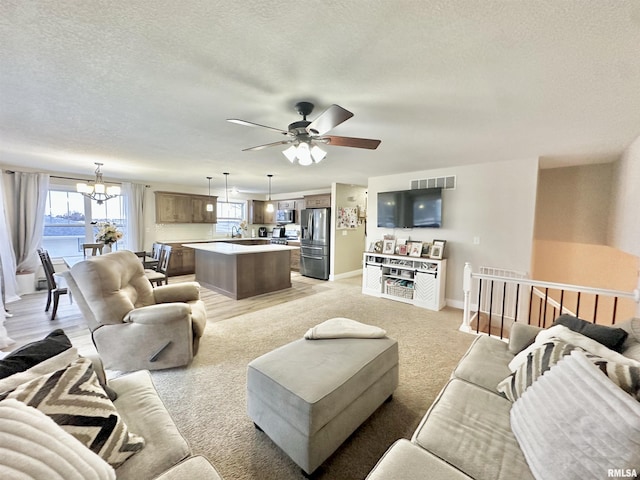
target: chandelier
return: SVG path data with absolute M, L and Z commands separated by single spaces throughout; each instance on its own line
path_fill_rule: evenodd
M 96 177 L 94 182 L 88 184 L 86 183 L 76 183 L 76 190 L 84 196 L 96 201 L 100 206 L 105 201 L 120 195 L 121 191 L 120 186 L 112 185 L 107 187 L 104 182 L 102 177 L 102 173 L 100 169 L 103 164 L 98 162 L 94 162 L 97 166 L 95 173 Z
M 282 152 L 291 163 L 297 163 L 303 166 L 308 166 L 314 163 L 318 163 L 326 157 L 326 152 L 316 145 L 311 146 L 310 141 L 301 141 L 298 143 L 291 146 Z

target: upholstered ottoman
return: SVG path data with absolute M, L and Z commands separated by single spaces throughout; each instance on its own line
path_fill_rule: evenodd
M 258 428 L 265 432 L 305 473 L 310 474 L 330 456 L 386 399 L 390 398 L 398 384 L 398 346 L 396 340 L 385 337 L 376 339 L 354 338 L 343 338 L 316 340 L 301 339 L 283 346 L 254 360 L 248 365 L 247 382 L 247 402 L 248 414 Z

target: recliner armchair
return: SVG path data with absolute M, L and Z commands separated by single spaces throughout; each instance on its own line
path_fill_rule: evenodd
M 200 298 L 200 285 L 196 282 L 185 282 L 153 288 L 145 275 L 143 265 L 133 252 L 126 250 L 89 258 L 76 264 L 64 274 L 69 287 L 89 326 L 95 346 L 107 369 L 126 371 L 145 369 L 154 370 L 187 365 L 198 351 L 198 345 L 206 324 L 206 311 L 204 303 Z

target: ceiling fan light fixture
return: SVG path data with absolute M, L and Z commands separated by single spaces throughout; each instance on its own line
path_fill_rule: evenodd
M 326 156 L 326 152 L 322 149 L 316 145 L 314 145 L 311 149 L 311 155 L 315 163 L 318 163 L 323 160 Z
M 282 152 L 285 156 L 291 163 L 295 163 L 297 156 L 297 148 L 295 145 L 291 145 L 291 146 Z
M 307 166 L 312 164 L 313 162 L 310 151 L 309 144 L 303 141 L 298 147 L 297 152 L 298 163 L 303 166 Z

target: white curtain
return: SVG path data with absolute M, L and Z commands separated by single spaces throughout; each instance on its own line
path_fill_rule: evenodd
M 0 300 L 0 348 L 4 348 L 15 343 L 8 335 L 4 323 L 6 317 L 5 308 L 6 303 L 12 302 L 18 300 L 16 279 L 15 275 L 16 269 L 16 262 L 9 232 L 9 225 L 7 219 L 6 209 L 4 179 L 3 173 L 0 169 L 0 287 L 1 291 Z
M 127 224 L 126 229 L 125 245 L 127 249 L 134 251 L 141 251 L 145 250 L 144 226 L 144 211 L 145 185 L 130 183 L 126 182 L 122 184 L 122 192 L 125 199 L 125 216 Z
M 16 256 L 16 272 L 35 272 L 39 264 L 37 249 L 41 246 L 44 228 L 44 216 L 49 185 L 49 174 L 39 173 L 14 172 L 11 184 L 12 189 L 7 198 L 7 210 L 13 246 Z

